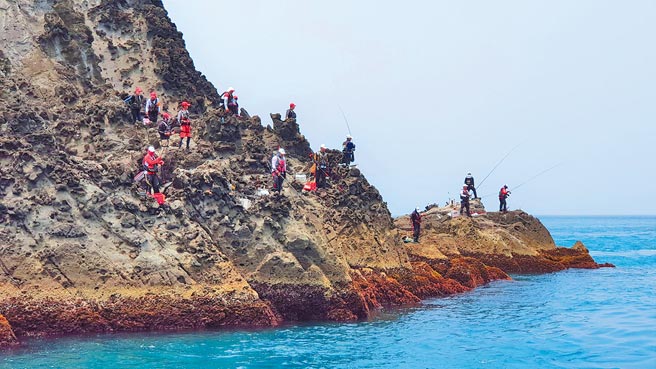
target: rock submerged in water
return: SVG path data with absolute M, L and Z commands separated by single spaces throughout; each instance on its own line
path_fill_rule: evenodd
M 273 128 L 264 128 L 259 117 L 229 117 L 216 108 L 220 99 L 216 89 L 195 68 L 181 37 L 159 1 L 135 0 L 128 9 L 115 2 L 66 1 L 55 4 L 20 0 L 8 4 L 7 30 L 0 54 L 0 86 L 9 93 L 0 96 L 0 156 L 7 159 L 0 163 L 0 347 L 17 343 L 16 338 L 74 333 L 213 328 L 247 326 L 275 326 L 283 321 L 316 320 L 348 321 L 366 318 L 381 307 L 415 304 L 424 298 L 464 292 L 490 281 L 509 278 L 506 271 L 552 271 L 565 266 L 590 267 L 596 265 L 584 249 L 558 250 L 543 225 L 526 213 L 492 214 L 472 220 L 439 218 L 439 209 L 429 209 L 422 244 L 401 244 L 398 233 L 405 231 L 402 219 L 394 221 L 380 193 L 357 168 L 337 168 L 328 188 L 302 195 L 293 174 L 309 173 L 311 148 L 295 120 L 282 121 L 279 114 L 271 115 Z M 162 180 L 172 182 L 165 207 L 140 194 L 131 179 L 139 171 L 146 146 L 158 146 L 156 129 L 132 124 L 122 98 L 137 86 L 158 91 L 164 109 L 174 113 L 181 100 L 192 101 L 193 146 L 189 153 L 170 148 L 164 159 Z M 271 152 L 281 146 L 288 150 L 289 181 L 282 197 L 260 196 L 271 183 L 269 163 Z M 328 150 L 330 161 L 336 164 L 342 156 L 338 150 Z

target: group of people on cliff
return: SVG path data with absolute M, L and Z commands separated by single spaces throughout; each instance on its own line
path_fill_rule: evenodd
M 468 172 L 464 180 L 464 184 L 460 193 L 460 209 L 459 214 L 471 217 L 472 215 L 470 209 L 470 202 L 472 194 L 474 199 L 478 199 L 474 178 L 471 173 Z M 410 220 L 413 230 L 413 237 L 412 242 L 418 243 L 421 230 L 421 226 L 422 216 L 419 207 L 416 207 L 410 215 Z M 508 189 L 508 185 L 505 185 L 500 188 L 498 195 L 499 203 L 499 212 L 507 212 L 507 199 L 511 193 Z M 408 237 L 403 239 L 407 242 L 410 242 Z
M 170 113 L 166 112 L 160 99 L 155 91 L 151 91 L 149 99 L 144 98 L 142 89 L 138 87 L 124 101 L 129 107 L 131 115 L 132 123 L 142 123 L 148 127 L 156 125 L 159 138 L 160 153 L 156 152 L 153 146 L 149 147 L 143 161 L 143 175 L 134 179 L 142 178 L 151 194 L 159 193 L 161 181 L 158 175 L 164 163 L 162 157 L 165 156 L 170 145 L 170 139 L 178 126 L 180 140 L 177 146 L 181 149 L 186 138 L 186 149 L 190 150 L 191 134 L 191 118 L 189 110 L 191 104 L 187 101 L 182 101 L 179 105 L 179 109 L 174 120 Z M 312 182 L 316 188 L 323 188 L 327 186 L 327 180 L 330 176 L 332 168 L 328 155 L 326 145 L 321 145 L 321 149 L 312 155 L 313 165 L 311 171 Z M 271 159 L 271 172 L 273 180 L 273 189 L 274 193 L 280 194 L 287 174 L 287 162 L 285 148 L 278 148 Z M 238 97 L 235 93 L 235 89 L 231 87 L 221 94 L 221 102 L 219 106 L 228 116 L 240 116 Z M 354 161 L 355 145 L 351 136 L 348 135 L 342 145 L 342 157 L 340 165 L 348 166 Z M 291 102 L 285 114 L 285 120 L 295 120 L 297 116 L 295 110 L 296 104 Z

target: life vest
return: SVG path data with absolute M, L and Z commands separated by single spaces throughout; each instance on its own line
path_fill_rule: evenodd
M 143 164 L 144 168 L 148 173 L 149 174 L 155 174 L 157 171 L 157 166 L 162 163 L 162 162 L 161 158 L 152 156 L 153 155 L 148 154 L 144 157 Z
M 505 199 L 507 197 L 508 193 L 508 192 L 506 188 L 502 187 L 499 192 L 499 199 Z
M 276 170 L 281 174 L 286 173 L 286 163 L 285 159 L 281 157 L 278 161 Z
M 148 111 L 151 112 L 157 112 L 159 109 L 159 101 L 157 97 L 154 101 L 151 99 L 149 99 L 149 107 Z
M 314 161 L 317 165 L 319 168 L 323 169 L 327 168 L 328 164 L 328 158 L 327 154 L 319 152 L 316 152 L 314 156 Z
M 179 112 L 178 117 L 179 123 L 182 125 L 189 125 L 190 123 L 190 118 L 189 111 L 187 110 L 183 110 Z
M 413 224 L 420 224 L 421 222 L 421 213 L 420 215 L 417 211 L 413 211 L 413 212 L 411 215 L 411 220 Z

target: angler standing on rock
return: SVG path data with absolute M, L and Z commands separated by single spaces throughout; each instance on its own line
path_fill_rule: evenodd
M 155 124 L 157 122 L 160 111 L 160 105 L 156 92 L 151 92 L 150 97 L 146 103 L 146 112 L 151 123 Z
M 350 165 L 354 161 L 354 157 L 355 145 L 352 141 L 352 137 L 350 134 L 346 136 L 346 141 L 344 141 L 342 146 L 343 148 L 343 154 L 342 163 L 346 165 Z
M 285 116 L 285 120 L 294 119 L 296 119 L 296 114 L 294 110 L 296 105 L 292 102 L 291 104 L 290 102 L 289 108 L 286 112 Z
M 507 212 L 507 204 L 506 200 L 510 195 L 511 193 L 508 189 L 508 187 L 509 186 L 505 185 L 500 189 L 499 194 L 499 201 L 500 203 L 499 212 Z
M 160 141 L 159 140 L 161 150 L 162 152 L 162 156 L 165 156 L 167 150 L 169 146 L 170 140 L 169 140 L 172 133 L 170 118 L 170 114 L 166 113 L 162 113 L 162 119 L 158 125 L 158 130 Z
M 467 185 L 467 189 L 470 191 L 473 191 L 474 197 L 474 199 L 477 199 L 477 193 L 475 188 L 474 179 L 471 173 L 467 173 L 467 176 L 465 177 L 464 184 Z
M 326 144 L 321 144 L 320 151 L 315 153 L 313 159 L 315 165 L 316 171 L 315 175 L 317 188 L 322 188 L 326 187 L 326 178 L 328 170 L 328 166 L 329 162 L 328 160 L 328 156 L 326 152 Z
M 286 177 L 286 169 L 287 169 L 285 157 L 286 153 L 284 149 L 280 148 L 277 153 L 272 158 L 271 167 L 273 180 L 274 182 L 273 190 L 279 194 L 281 193 L 283 183 Z
M 422 215 L 419 213 L 419 209 L 417 206 L 411 214 L 411 220 L 413 228 L 413 241 L 418 244 L 420 233 Z
M 183 143 L 184 138 L 186 138 L 186 148 L 188 151 L 190 147 L 191 131 L 191 126 L 190 117 L 188 109 L 191 104 L 184 100 L 181 104 L 182 110 L 178 112 L 177 119 L 180 125 L 180 137 L 179 148 L 181 148 Z
M 142 88 L 136 87 L 134 94 L 123 101 L 128 104 L 130 108 L 133 123 L 141 123 L 143 120 L 142 109 L 143 111 L 145 101 L 142 93 Z
M 148 151 L 143 160 L 143 165 L 146 172 L 146 178 L 147 182 L 152 189 L 153 194 L 161 192 L 159 189 L 160 181 L 157 174 L 158 170 L 158 166 L 163 165 L 164 163 L 161 158 L 156 155 L 154 146 L 149 146 Z
M 466 210 L 466 215 L 471 218 L 470 209 L 470 195 L 468 191 L 468 186 L 463 184 L 463 188 L 460 195 L 461 203 L 460 214 L 462 215 L 464 210 Z

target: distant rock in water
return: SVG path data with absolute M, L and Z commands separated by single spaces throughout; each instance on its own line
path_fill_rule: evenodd
M 403 219 L 393 220 L 381 195 L 357 168 L 335 168 L 328 188 L 302 195 L 303 183 L 293 181 L 296 173 L 309 173 L 311 149 L 297 122 L 272 115 L 273 127 L 264 128 L 259 116 L 231 117 L 218 109 L 219 93 L 194 66 L 182 38 L 159 0 L 104 1 L 68 0 L 52 2 L 17 0 L 0 9 L 6 24 L 0 48 L 0 188 L 0 346 L 12 344 L 22 337 L 77 333 L 276 325 L 286 320 L 362 320 L 379 307 L 417 303 L 422 298 L 464 292 L 489 281 L 509 278 L 504 272 L 557 270 L 567 267 L 592 267 L 596 265 L 580 247 L 568 252 L 558 249 L 538 220 L 520 212 L 476 218 L 439 220 L 439 209 L 427 212 L 426 235 L 418 245 L 400 243 Z M 192 146 L 189 152 L 171 147 L 165 156 L 161 174 L 165 182 L 171 182 L 164 207 L 142 195 L 132 179 L 140 170 L 146 147 L 160 147 L 156 128 L 135 125 L 123 100 L 136 86 L 159 93 L 163 110 L 175 114 L 181 101 L 191 101 Z M 271 186 L 270 157 L 280 145 L 289 152 L 287 181 L 282 197 L 262 196 L 263 190 Z M 338 150 L 329 150 L 330 161 L 337 164 L 342 156 Z

